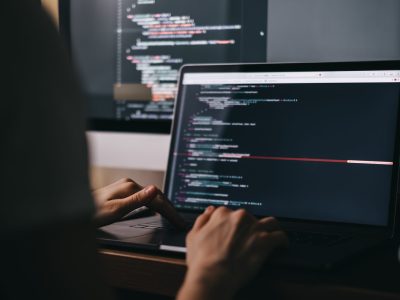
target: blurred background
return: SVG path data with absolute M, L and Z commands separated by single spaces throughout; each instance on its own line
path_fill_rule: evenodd
M 257 36 L 251 41 L 265 43 L 255 49 L 241 49 L 240 56 L 236 61 L 293 62 L 349 61 L 370 60 L 385 60 L 400 59 L 400 0 L 265 0 L 253 3 L 263 3 L 263 9 L 254 9 L 252 1 L 246 1 L 245 12 L 241 12 L 242 23 L 241 30 L 247 30 L 252 26 L 265 26 L 257 30 Z M 147 122 L 134 116 L 139 114 L 143 118 L 142 111 L 137 110 L 134 114 L 122 116 L 115 125 L 115 120 L 104 122 L 97 122 L 97 115 L 92 115 L 93 124 L 88 131 L 88 138 L 90 147 L 92 187 L 96 188 L 123 177 L 129 177 L 144 185 L 155 184 L 162 188 L 164 172 L 166 167 L 170 138 L 168 131 L 171 121 L 166 112 L 167 120 L 159 120 L 148 115 L 151 120 Z M 98 3 L 99 7 L 109 5 L 113 1 L 97 0 L 86 1 L 70 0 L 67 15 L 63 6 L 61 12 L 65 16 L 59 16 L 59 0 L 42 0 L 43 4 L 50 14 L 58 27 L 62 18 L 69 20 L 68 24 L 62 24 L 63 38 L 67 38 L 67 44 L 74 40 L 76 45 L 79 41 L 79 33 L 91 30 L 89 19 L 84 20 L 88 26 L 74 27 L 79 17 L 83 18 L 89 2 Z M 220 15 L 229 23 L 239 13 L 234 10 L 234 3 L 239 1 L 220 1 L 204 9 L 224 12 Z M 131 0 L 136 9 L 140 4 L 148 10 L 151 5 L 152 13 L 165 13 L 165 7 L 159 6 L 157 1 Z M 116 104 L 117 117 L 125 113 L 127 109 L 143 102 L 134 102 L 138 99 L 127 99 L 133 101 L 123 101 Z M 85 73 L 85 68 L 79 60 L 80 54 L 74 45 L 69 44 L 79 74 Z M 155 86 L 152 85 L 153 99 L 149 100 L 148 105 L 168 105 L 172 107 L 174 101 L 159 101 L 159 97 L 155 99 Z M 180 6 L 174 10 L 184 15 L 190 15 L 190 5 Z M 97 101 L 89 103 L 89 113 L 95 114 Z M 129 1 L 115 0 L 116 9 L 119 9 Z M 106 13 L 110 13 L 118 22 L 118 11 L 108 9 Z M 249 19 L 256 19 L 258 23 L 250 23 L 242 16 L 246 13 Z M 83 88 L 93 83 L 83 80 Z M 98 15 L 94 9 L 93 16 L 85 16 L 95 19 Z M 128 14 L 126 18 L 135 19 L 136 15 Z M 102 69 L 100 73 L 115 72 Z M 103 18 L 98 22 L 107 23 L 107 19 Z M 119 26 L 111 34 L 118 33 Z M 197 18 L 198 23 L 205 22 Z

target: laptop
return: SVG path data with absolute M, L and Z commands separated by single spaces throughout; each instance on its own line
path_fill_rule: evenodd
M 275 216 L 289 235 L 290 247 L 271 258 L 269 264 L 314 268 L 332 268 L 363 250 L 393 237 L 398 194 L 400 70 L 400 61 L 379 61 L 373 62 L 198 65 L 186 65 L 181 69 L 164 190 L 166 195 L 190 224 L 209 205 L 229 207 L 233 209 L 243 208 L 258 217 Z M 185 233 L 174 229 L 158 215 L 129 219 L 101 228 L 97 237 L 102 244 L 138 249 L 185 253 Z

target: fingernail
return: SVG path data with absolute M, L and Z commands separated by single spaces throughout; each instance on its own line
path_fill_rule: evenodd
M 214 211 L 214 206 L 210 206 L 206 208 L 205 212 L 208 213 L 212 211 L 213 209 Z
M 152 193 L 154 191 L 155 187 L 151 185 L 152 186 L 149 186 L 145 187 L 144 192 L 150 194 L 148 193 Z

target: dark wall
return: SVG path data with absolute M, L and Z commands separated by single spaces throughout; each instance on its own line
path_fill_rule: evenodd
M 269 19 L 268 38 L 268 60 L 272 62 L 283 61 L 332 61 L 365 60 L 400 59 L 400 1 L 394 0 L 270 0 L 268 15 Z

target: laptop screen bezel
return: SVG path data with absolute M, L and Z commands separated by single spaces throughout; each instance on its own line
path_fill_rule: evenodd
M 400 70 L 400 61 L 369 61 L 367 62 L 343 62 L 313 63 L 268 63 L 246 64 L 215 64 L 193 65 L 185 65 L 181 67 L 178 85 L 178 91 L 175 104 L 174 116 L 172 126 L 170 147 L 168 157 L 168 162 L 164 180 L 164 192 L 168 195 L 174 158 L 173 160 L 174 147 L 176 143 L 179 118 L 181 111 L 182 92 L 183 90 L 182 85 L 185 74 L 190 73 L 208 73 L 231 72 L 288 72 L 311 71 L 347 71 L 392 70 Z M 397 114 L 397 122 L 392 172 L 391 193 L 388 210 L 388 219 L 386 225 L 373 225 L 343 222 L 336 222 L 305 219 L 296 219 L 281 217 L 277 217 L 282 221 L 287 221 L 310 222 L 318 224 L 334 224 L 340 226 L 346 226 L 351 225 L 353 229 L 354 226 L 362 228 L 373 228 L 391 236 L 394 232 L 397 206 L 398 185 L 399 171 L 399 145 L 400 123 L 400 104 Z M 200 213 L 203 211 L 193 208 L 176 208 L 182 212 Z M 400 92 L 399 94 L 399 103 L 400 101 Z M 256 217 L 264 217 L 260 215 Z

